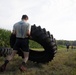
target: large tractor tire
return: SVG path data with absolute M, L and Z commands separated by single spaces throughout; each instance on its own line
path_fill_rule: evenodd
M 9 56 L 12 52 L 12 49 L 10 48 L 0 47 L 0 58 L 1 56 L 6 57 L 8 54 Z
M 34 61 L 32 62 L 42 63 L 46 63 L 52 60 L 54 57 L 57 50 L 57 47 L 55 37 L 54 39 L 52 33 L 51 35 L 49 31 L 45 31 L 47 30 L 44 28 L 42 29 L 39 25 L 38 27 L 35 25 L 34 24 L 31 28 L 31 35 L 32 39 L 30 38 L 28 39 L 35 41 L 41 45 L 44 49 L 43 51 L 34 50 L 30 49 L 29 60 Z M 15 35 L 11 34 L 10 41 L 10 45 L 13 49 L 13 47 L 15 43 L 16 38 Z M 20 56 L 22 56 L 23 59 L 23 53 L 21 49 L 20 48 L 17 54 Z

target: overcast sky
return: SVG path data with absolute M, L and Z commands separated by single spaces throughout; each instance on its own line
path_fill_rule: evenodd
M 49 32 L 54 35 L 55 38 L 59 40 L 59 39 L 70 40 L 76 40 L 76 0 L 0 0 L 0 28 L 9 29 L 7 30 L 12 30 L 13 26 L 14 23 L 19 21 L 21 20 L 21 16 L 24 14 L 27 14 L 29 17 L 29 22 L 31 25 L 36 24 L 38 26 L 39 24 L 42 28 L 46 28 L 47 31 L 51 31 Z

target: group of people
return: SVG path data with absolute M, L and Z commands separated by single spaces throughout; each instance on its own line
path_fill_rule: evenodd
M 29 18 L 28 17 L 27 15 L 22 15 L 21 21 L 18 22 L 14 24 L 13 28 L 13 32 L 12 32 L 15 36 L 16 34 L 16 41 L 14 45 L 13 50 L 11 54 L 12 55 L 9 55 L 7 56 L 5 62 L 4 60 L 4 64 L 0 67 L 0 72 L 4 72 L 6 69 L 7 65 L 13 58 L 17 52 L 19 48 L 21 48 L 24 54 L 24 57 L 22 62 L 19 68 L 20 70 L 20 71 L 24 72 L 22 71 L 26 71 L 27 67 L 26 69 L 26 66 L 25 66 L 28 60 L 29 56 L 29 41 L 28 37 L 30 37 L 31 29 L 31 25 L 27 22 Z
M 68 52 L 69 48 L 74 49 L 76 49 L 76 46 L 75 48 L 72 44 L 70 47 L 70 44 L 66 44 L 66 48 Z

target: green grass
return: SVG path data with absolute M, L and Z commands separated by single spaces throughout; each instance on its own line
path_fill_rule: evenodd
M 59 49 L 54 58 L 53 61 L 52 61 L 47 64 L 37 64 L 30 61 L 29 60 L 27 64 L 27 68 L 28 68 L 26 72 L 22 73 L 20 72 L 18 68 L 21 63 L 22 60 L 21 57 L 15 56 L 15 57 L 8 65 L 7 69 L 4 73 L 0 73 L 0 75 L 76 75 L 76 50 L 71 50 L 71 49 L 67 52 L 65 48 L 61 49 Z M 3 62 L 4 58 L 0 58 L 0 66 Z
M 36 49 L 38 48 L 30 48 L 31 50 L 36 51 L 44 51 L 44 49 L 42 48 Z

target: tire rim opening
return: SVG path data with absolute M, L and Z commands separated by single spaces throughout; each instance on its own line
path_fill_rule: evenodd
M 30 40 L 29 42 L 29 46 L 31 50 L 38 51 L 44 51 L 44 48 L 38 43 L 36 41 Z

